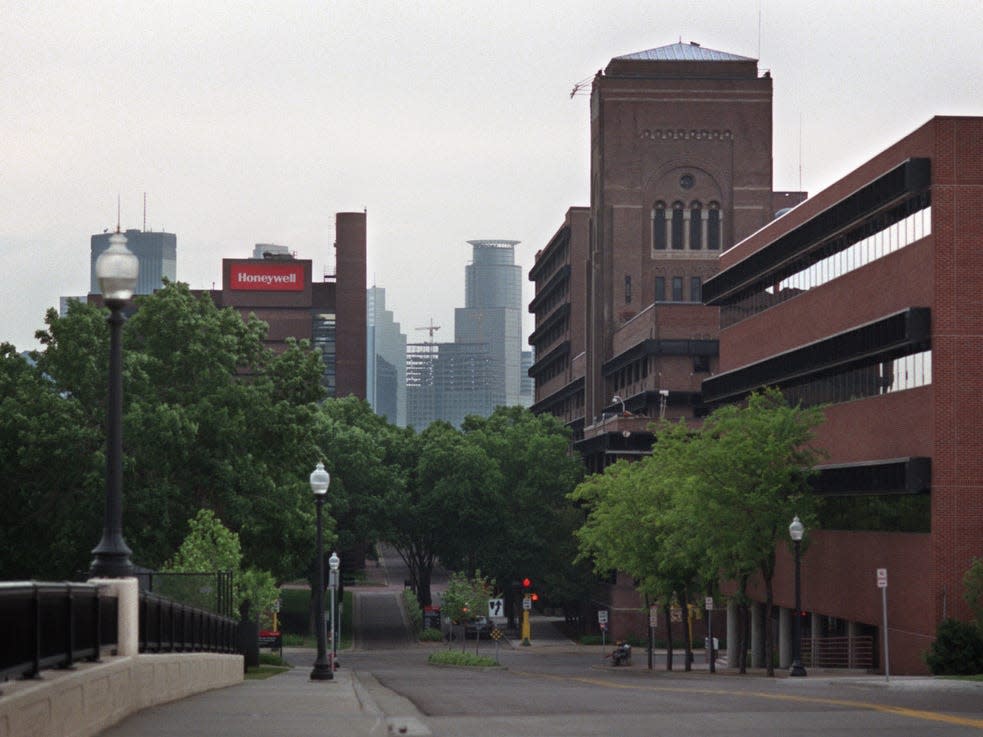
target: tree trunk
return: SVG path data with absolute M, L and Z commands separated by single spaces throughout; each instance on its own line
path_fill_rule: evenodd
M 773 678 L 775 674 L 774 659 L 773 626 L 773 588 L 774 566 L 774 555 L 771 556 L 771 566 L 764 566 L 762 570 L 762 575 L 764 580 L 766 593 L 765 610 L 765 625 L 764 629 L 765 643 L 765 655 L 767 675 Z

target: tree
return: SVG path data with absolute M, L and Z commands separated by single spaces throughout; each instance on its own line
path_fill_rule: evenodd
M 234 309 L 218 309 L 207 295 L 196 296 L 183 284 L 166 283 L 156 294 L 135 299 L 136 310 L 124 327 L 124 534 L 138 564 L 155 568 L 171 557 L 185 535 L 187 522 L 202 508 L 213 509 L 241 539 L 246 564 L 270 571 L 279 578 L 298 575 L 308 565 L 314 518 L 307 478 L 318 450 L 316 401 L 322 398 L 320 358 L 305 342 L 292 343 L 278 356 L 263 345 L 266 325 L 252 317 L 244 321 Z M 108 351 L 108 329 L 102 308 L 72 301 L 64 318 L 50 309 L 38 338 L 44 349 L 36 354 L 37 368 L 13 371 L 14 363 L 3 363 L 21 390 L 3 431 L 22 450 L 12 451 L 5 472 L 26 482 L 16 492 L 41 491 L 27 479 L 40 479 L 59 493 L 66 524 L 59 527 L 56 546 L 79 553 L 61 558 L 35 546 L 26 546 L 17 567 L 68 579 L 87 566 L 102 518 Z M 49 449 L 56 419 L 61 453 L 42 459 L 35 450 Z M 39 510 L 52 508 L 51 490 L 38 495 Z
M 545 598 L 569 606 L 574 598 L 586 599 L 589 589 L 589 577 L 585 567 L 573 565 L 576 549 L 573 534 L 581 522 L 580 514 L 566 496 L 584 476 L 581 461 L 569 454 L 570 431 L 551 415 L 537 415 L 522 407 L 499 407 L 487 418 L 472 416 L 465 419 L 462 429 L 466 443 L 480 449 L 491 461 L 498 473 L 486 473 L 487 490 L 472 508 L 487 519 L 479 526 L 472 526 L 473 570 L 479 568 L 499 581 L 510 581 L 529 576 L 543 586 L 539 592 Z M 504 591 L 510 616 L 518 605 L 512 587 L 506 586 Z
M 401 435 L 401 447 L 397 449 L 405 471 L 402 482 L 391 485 L 379 508 L 380 527 L 384 536 L 397 550 L 409 569 L 411 583 L 422 606 L 432 603 L 430 585 L 433 567 L 440 555 L 449 560 L 468 558 L 472 543 L 468 534 L 475 534 L 494 512 L 494 504 L 487 501 L 486 495 L 500 488 L 501 484 L 496 467 L 478 447 L 468 445 L 460 432 L 445 422 L 435 422 L 418 435 L 409 430 Z
M 279 594 L 275 581 L 268 572 L 242 568 L 243 555 L 238 535 L 224 526 L 221 521 L 211 510 L 203 509 L 189 523 L 189 532 L 174 556 L 163 568 L 164 572 L 179 573 L 203 573 L 226 572 L 232 574 L 234 612 L 239 612 L 241 604 L 248 601 L 253 612 L 260 614 L 271 609 Z M 196 584 L 192 594 L 199 593 Z
M 4 509 L 3 544 L 0 548 L 0 579 L 71 579 L 76 573 L 87 569 L 91 559 L 90 550 L 99 539 L 104 507 L 104 437 L 97 427 L 90 426 L 88 408 L 74 396 L 65 393 L 38 368 L 20 356 L 9 343 L 0 345 L 0 466 L 3 470 L 3 480 L 0 484 L 0 505 Z
M 588 520 L 578 533 L 581 555 L 593 559 L 598 570 L 622 570 L 638 580 L 641 592 L 664 601 L 673 594 L 684 607 L 703 583 L 719 576 L 738 582 L 738 603 L 747 622 L 747 585 L 754 574 L 760 575 L 766 590 L 766 660 L 773 675 L 771 626 L 772 588 L 777 543 L 787 538 L 787 525 L 796 513 L 808 526 L 813 518 L 813 498 L 807 492 L 807 479 L 820 454 L 810 444 L 814 427 L 822 420 L 822 410 L 790 407 L 778 391 L 768 391 L 750 396 L 746 405 L 718 408 L 698 430 L 681 423 L 658 425 L 651 457 L 635 464 L 615 466 L 578 487 L 573 498 L 588 507 Z M 741 672 L 746 672 L 745 648 L 739 644 Z
M 977 627 L 983 636 L 983 558 L 974 558 L 970 567 L 964 575 L 963 582 L 965 587 L 964 598 L 972 613 Z
M 822 453 L 811 445 L 814 429 L 824 419 L 821 407 L 804 409 L 790 406 L 778 390 L 767 390 L 752 394 L 744 406 L 730 405 L 717 409 L 706 420 L 690 449 L 699 466 L 689 465 L 691 482 L 680 487 L 686 492 L 679 499 L 682 518 L 688 520 L 688 530 L 707 547 L 711 568 L 739 585 L 739 606 L 747 622 L 746 588 L 752 575 L 759 574 L 765 587 L 765 659 L 769 676 L 774 674 L 772 631 L 773 586 L 776 544 L 788 541 L 787 526 L 795 514 L 809 527 L 815 519 L 814 498 L 808 491 L 808 478 Z M 741 647 L 741 673 L 746 671 L 746 648 Z

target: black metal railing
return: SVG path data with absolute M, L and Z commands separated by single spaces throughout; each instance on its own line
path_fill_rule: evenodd
M 210 611 L 225 616 L 233 616 L 233 575 L 231 571 L 218 571 L 203 573 L 140 571 L 137 575 L 141 591 L 148 591 L 154 594 L 181 602 L 190 606 Z
M 221 615 L 146 592 L 141 592 L 140 599 L 139 632 L 139 649 L 141 653 L 180 652 L 201 651 L 225 653 L 237 652 L 237 631 L 238 623 L 234 618 Z
M 35 677 L 46 668 L 70 668 L 77 660 L 98 660 L 101 648 L 117 643 L 117 607 L 115 598 L 100 596 L 100 587 L 92 584 L 70 583 L 0 582 L 0 679 L 5 680 L 11 677 Z
M 841 636 L 812 638 L 804 637 L 801 642 L 802 661 L 807 667 L 864 669 L 869 670 L 874 669 L 874 637 L 865 635 L 850 637 Z

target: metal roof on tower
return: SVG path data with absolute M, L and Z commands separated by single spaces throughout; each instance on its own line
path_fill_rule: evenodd
M 695 42 L 679 43 L 668 45 L 617 57 L 612 61 L 757 61 L 751 58 L 706 48 Z

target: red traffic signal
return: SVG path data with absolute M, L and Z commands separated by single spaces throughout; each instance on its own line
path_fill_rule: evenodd
M 539 595 L 534 592 L 530 594 L 530 599 L 534 602 L 538 601 L 539 599 Z
M 523 589 L 528 589 L 530 588 L 532 583 L 530 578 L 526 577 L 522 579 L 522 585 Z

